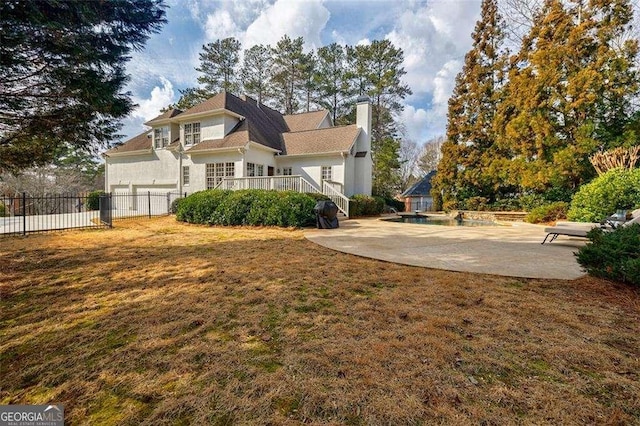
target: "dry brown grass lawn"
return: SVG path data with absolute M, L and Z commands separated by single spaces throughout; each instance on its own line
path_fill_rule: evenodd
M 0 404 L 64 403 L 68 424 L 608 424 L 640 424 L 640 294 L 635 290 L 589 277 L 575 281 L 530 280 L 448 272 L 396 265 L 333 252 L 304 240 L 301 230 L 216 228 L 178 224 L 171 218 L 122 222 L 116 229 L 60 233 L 0 239 Z

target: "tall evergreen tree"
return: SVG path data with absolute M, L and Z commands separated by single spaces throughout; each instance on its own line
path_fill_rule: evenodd
M 511 70 L 509 81 L 509 96 L 499 110 L 495 128 L 502 129 L 499 136 L 500 145 L 506 148 L 511 157 L 509 162 L 503 161 L 502 174 L 509 176 L 512 184 L 519 186 L 519 192 L 555 193 L 560 192 L 569 194 L 596 174 L 587 158 L 598 149 L 609 144 L 601 135 L 616 128 L 629 112 L 630 101 L 638 94 L 637 78 L 632 64 L 637 52 L 637 42 L 629 42 L 621 49 L 614 48 L 613 39 L 624 31 L 631 18 L 629 2 L 624 0 L 608 1 L 592 1 L 586 6 L 582 0 L 566 4 L 559 0 L 547 0 L 541 14 L 536 19 L 529 35 L 524 39 L 522 48 L 516 59 L 519 65 Z
M 455 88 L 449 102 L 447 130 L 447 138 L 442 147 L 442 156 L 434 182 L 435 189 L 443 191 L 443 202 L 459 201 L 474 196 L 484 197 L 492 201 L 495 195 L 495 188 L 488 168 L 495 154 L 493 145 L 495 140 L 493 122 L 503 86 L 506 60 L 501 48 L 504 37 L 504 27 L 497 6 L 497 0 L 483 0 L 481 6 L 481 19 L 477 22 L 473 35 L 473 48 L 466 54 L 463 68 L 456 78 Z
M 0 4 L 0 171 L 15 170 L 49 162 L 54 158 L 57 148 L 69 142 L 76 148 L 95 149 L 105 146 L 115 135 L 120 126 L 118 119 L 126 116 L 134 108 L 130 96 L 123 91 L 128 79 L 125 73 L 125 65 L 132 50 L 141 49 L 151 33 L 158 32 L 165 20 L 165 12 L 162 0 L 125 0 L 109 2 L 58 0 L 3 0 Z
M 317 58 L 314 52 L 310 52 L 303 55 L 300 64 L 300 87 L 301 97 L 305 106 L 305 111 L 307 112 L 311 111 L 311 105 L 317 103 L 315 102 L 318 90 L 315 80 L 317 62 Z
M 241 75 L 245 93 L 252 95 L 256 98 L 259 103 L 264 103 L 270 95 L 269 85 L 272 73 L 273 60 L 271 54 L 271 47 L 263 45 L 255 45 L 244 52 L 243 65 L 241 71 Z
M 344 115 L 347 111 L 346 105 L 351 99 L 354 93 L 351 84 L 347 58 L 346 49 L 342 46 L 335 43 L 322 47 L 317 50 L 318 63 L 315 78 L 318 94 L 318 103 L 323 107 L 330 111 L 332 115 L 333 122 L 336 123 L 338 116 Z
M 410 88 L 402 82 L 401 78 L 406 72 L 402 66 L 404 58 L 402 49 L 396 47 L 388 40 L 375 40 L 369 45 L 360 45 L 348 50 L 353 64 L 352 76 L 360 93 L 369 96 L 372 101 L 372 149 L 373 171 L 373 192 L 379 195 L 390 195 L 398 189 L 400 164 L 399 158 L 400 140 L 397 134 L 397 126 L 395 120 L 395 115 L 403 110 L 401 100 L 412 93 Z
M 291 114 L 298 112 L 300 105 L 299 90 L 302 85 L 302 64 L 304 60 L 303 46 L 304 42 L 302 37 L 292 39 L 285 34 L 282 39 L 278 42 L 272 52 L 274 64 L 274 72 L 272 78 L 272 82 L 274 90 L 274 97 L 278 108 L 286 114 Z
M 203 45 L 202 51 L 199 55 L 201 65 L 195 69 L 203 74 L 198 77 L 198 82 L 206 92 L 214 94 L 224 90 L 234 93 L 239 91 L 239 82 L 237 78 L 237 70 L 241 45 L 239 41 L 231 37 Z

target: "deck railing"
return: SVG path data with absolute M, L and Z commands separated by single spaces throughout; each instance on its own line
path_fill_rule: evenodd
M 327 196 L 336 204 L 339 209 L 345 216 L 349 217 L 349 198 L 344 195 L 343 193 L 336 189 L 333 182 L 323 181 L 323 194 Z
M 293 191 L 307 193 L 318 193 L 322 192 L 301 176 L 297 175 L 293 176 L 279 176 L 257 177 L 229 178 L 224 178 L 216 188 L 230 190 L 253 189 L 287 191 Z

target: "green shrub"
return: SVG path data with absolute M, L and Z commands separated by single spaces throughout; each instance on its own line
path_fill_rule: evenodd
M 9 212 L 8 212 L 6 207 L 4 204 L 0 203 L 0 217 L 2 217 L 9 216 Z
M 383 212 L 385 203 L 384 199 L 380 197 L 374 197 L 363 195 L 355 195 L 350 199 L 349 208 L 349 215 L 353 217 L 372 216 L 379 215 Z
M 404 201 L 400 201 L 394 198 L 386 197 L 382 200 L 384 200 L 385 205 L 390 207 L 394 209 L 399 212 L 400 212 L 404 211 L 405 207 Z
M 560 201 L 534 208 L 527 215 L 524 220 L 530 223 L 537 223 L 550 222 L 566 218 L 569 205 L 565 202 Z
M 543 207 L 543 206 L 559 200 L 546 200 L 542 195 L 538 194 L 527 194 L 525 195 L 521 195 L 518 199 L 519 208 L 523 211 L 531 212 L 535 208 Z
M 98 191 L 93 191 L 88 194 L 86 202 L 86 209 L 89 210 L 98 210 L 99 208 L 100 196 L 105 195 L 105 192 L 101 190 L 96 190 Z
M 583 247 L 576 253 L 577 261 L 590 275 L 640 286 L 640 223 L 625 227 L 621 227 L 609 232 L 596 228 L 589 232 L 590 243 Z
M 176 216 L 177 220 L 192 223 L 216 225 L 242 225 L 265 226 L 298 227 L 306 226 L 314 223 L 315 217 L 313 210 L 317 201 L 308 195 L 294 192 L 282 192 L 259 190 L 226 191 L 218 190 L 209 190 L 192 194 L 184 199 L 178 204 Z
M 177 198 L 171 202 L 169 212 L 171 214 L 176 214 L 180 203 L 183 198 Z
M 205 224 L 215 224 L 216 211 L 223 200 L 230 195 L 231 191 L 223 190 L 208 190 L 194 193 L 183 199 L 178 205 L 176 213 L 176 219 L 183 222 Z
M 324 194 L 320 193 L 306 193 L 304 194 L 312 198 L 317 201 L 326 201 L 330 200 L 330 198 Z
M 574 196 L 567 216 L 571 220 L 586 222 L 598 222 L 612 214 L 619 209 L 634 209 L 640 207 L 640 168 L 631 170 L 613 169 L 598 177 L 589 183 L 582 186 Z

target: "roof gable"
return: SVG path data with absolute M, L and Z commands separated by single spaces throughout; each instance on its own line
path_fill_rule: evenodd
M 131 152 L 140 151 L 151 150 L 152 146 L 152 140 L 150 131 L 146 131 L 128 140 L 122 144 L 110 149 L 106 153 L 107 155 L 114 154 L 127 153 Z
M 361 130 L 355 125 L 347 125 L 349 126 L 332 127 L 308 131 L 284 133 L 283 137 L 286 155 L 302 155 L 343 152 L 348 151 L 352 146 Z
M 178 115 L 182 113 L 182 111 L 178 109 L 174 108 L 169 110 L 168 110 L 153 119 L 146 122 L 145 125 L 151 126 L 155 123 L 163 122 Z
M 295 132 L 311 130 L 317 130 L 329 112 L 323 109 L 323 110 L 290 115 L 285 115 L 284 119 L 290 131 Z

